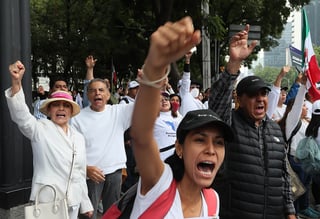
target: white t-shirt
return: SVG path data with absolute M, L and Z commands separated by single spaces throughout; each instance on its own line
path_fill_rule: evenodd
M 134 104 L 117 104 L 113 105 L 107 105 L 103 111 L 99 112 L 93 111 L 89 106 L 81 110 L 79 114 L 71 119 L 72 124 L 78 131 L 84 135 L 86 143 L 87 166 L 96 166 L 103 170 L 104 174 L 109 174 L 119 169 L 126 167 L 126 155 L 124 147 L 124 140 L 123 136 L 125 131 L 130 127 Z
M 171 111 L 167 112 L 161 112 L 156 120 L 154 127 L 154 137 L 158 145 L 159 149 L 159 150 L 174 144 L 176 140 L 176 131 L 179 124 L 182 119 L 182 117 L 180 114 L 177 118 L 172 117 L 171 112 Z M 173 148 L 166 151 L 160 153 L 161 159 L 164 160 L 173 154 L 175 149 L 173 146 Z
M 280 120 L 283 116 L 286 110 L 286 105 L 284 104 L 283 103 L 281 107 L 277 106 L 277 107 L 273 115 L 272 119 L 275 121 L 276 121 Z
M 173 174 L 171 169 L 169 165 L 165 163 L 165 168 L 162 175 L 156 185 L 145 195 L 140 194 L 141 188 L 141 180 L 138 181 L 137 194 L 134 203 L 133 209 L 131 213 L 130 219 L 134 219 L 138 218 L 162 193 L 168 189 L 172 182 L 173 178 Z M 176 219 L 183 218 L 183 212 L 179 192 L 177 188 L 173 203 L 167 214 L 163 219 Z M 207 218 L 215 219 L 219 219 L 219 217 L 208 217 L 208 208 L 204 197 L 202 193 L 202 216 L 194 218 L 192 219 L 203 219 Z M 219 215 L 219 197 L 217 200 L 217 215 Z

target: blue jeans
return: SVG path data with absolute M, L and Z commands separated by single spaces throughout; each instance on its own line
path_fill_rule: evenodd
M 92 218 L 90 219 L 96 219 L 97 217 L 97 213 L 98 205 L 101 198 L 102 200 L 103 206 L 103 210 L 104 212 L 116 201 L 120 198 L 121 187 L 122 177 L 122 170 L 120 169 L 112 173 L 108 174 L 105 175 L 105 181 L 100 183 L 96 183 L 90 179 L 88 180 L 87 181 L 88 190 L 88 194 L 94 209 L 94 213 Z M 89 219 L 89 218 L 82 215 L 78 218 L 85 219 Z
M 294 205 L 297 213 L 300 211 L 305 209 L 309 207 L 309 186 L 311 182 L 312 177 L 303 170 L 302 167 L 301 163 L 294 158 L 294 156 L 290 155 L 288 155 L 288 157 L 290 164 L 292 168 L 298 176 L 300 180 L 305 187 L 306 188 L 306 192 L 295 201 L 294 200 Z

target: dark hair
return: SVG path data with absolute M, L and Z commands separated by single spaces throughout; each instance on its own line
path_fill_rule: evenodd
M 173 93 L 175 94 L 171 94 L 169 95 L 169 99 L 170 101 L 172 97 L 177 96 L 179 100 L 179 104 L 181 107 L 181 103 L 182 101 L 180 95 Z
M 68 87 L 68 82 L 64 76 L 60 75 L 55 75 L 50 77 L 49 86 L 50 90 L 53 89 L 54 86 L 57 81 L 64 81 Z
M 178 96 L 179 102 L 179 106 L 181 106 L 181 97 L 177 94 L 173 93 L 175 94 L 170 94 L 169 96 L 170 108 L 172 117 L 177 118 L 178 116 L 178 112 L 176 111 L 175 113 L 172 109 L 171 98 L 176 96 L 177 98 Z
M 174 155 L 169 156 L 165 161 L 165 163 L 169 164 L 172 170 L 174 179 L 178 182 L 181 181 L 184 174 L 185 168 L 183 158 L 179 158 L 175 150 L 173 154 Z
M 317 138 L 318 136 L 318 132 L 320 125 L 320 115 L 318 115 L 312 114 L 311 120 L 307 127 L 305 134 L 307 137 L 311 136 L 309 137 Z

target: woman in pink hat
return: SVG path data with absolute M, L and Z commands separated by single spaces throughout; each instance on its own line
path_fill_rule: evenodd
M 21 82 L 25 71 L 24 65 L 19 60 L 13 64 L 9 66 L 12 82 L 12 86 L 5 91 L 5 94 L 12 120 L 17 124 L 20 130 L 25 136 L 31 140 L 33 155 L 33 176 L 30 200 L 34 201 L 37 193 L 42 186 L 47 185 L 51 185 L 56 189 L 58 199 L 62 199 L 67 195 L 68 209 L 68 213 L 71 219 L 76 219 L 80 208 L 80 213 L 91 216 L 93 209 L 88 194 L 86 183 L 86 164 L 85 141 L 82 135 L 69 125 L 69 119 L 80 112 L 80 106 L 73 101 L 72 97 L 68 92 L 62 91 L 57 91 L 51 94 L 50 98 L 45 101 L 40 108 L 41 112 L 50 117 L 50 120 L 46 119 L 37 120 L 30 112 L 26 104 Z M 52 189 L 45 187 L 39 195 L 39 202 L 45 202 L 52 201 L 54 193 Z

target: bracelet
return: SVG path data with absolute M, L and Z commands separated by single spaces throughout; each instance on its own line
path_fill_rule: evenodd
M 143 70 L 144 70 L 144 64 L 141 69 L 142 73 L 143 73 L 141 77 L 137 78 L 138 82 L 144 85 L 156 88 L 160 88 L 164 85 L 161 82 L 166 79 L 170 72 L 171 68 L 171 67 L 169 64 L 167 70 L 164 76 L 157 80 L 151 81 L 146 77 Z

